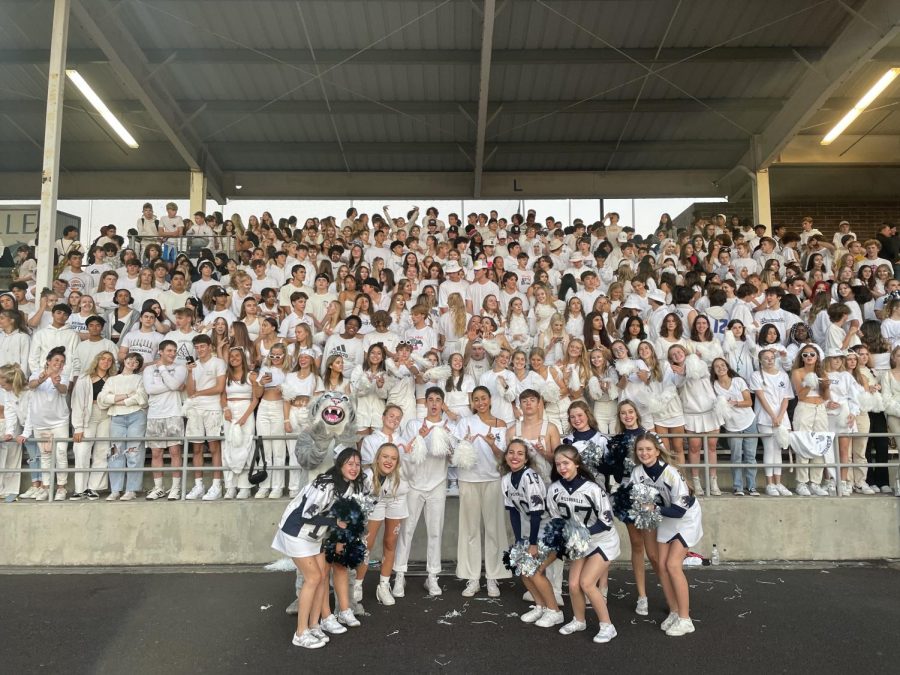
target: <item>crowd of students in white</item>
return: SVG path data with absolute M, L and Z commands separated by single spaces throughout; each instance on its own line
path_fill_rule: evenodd
M 144 498 L 201 500 L 295 497 L 309 478 L 293 458 L 291 435 L 306 422 L 307 405 L 320 391 L 342 391 L 356 402 L 363 465 L 373 462 L 375 448 L 415 432 L 427 415 L 425 391 L 435 385 L 445 393 L 440 412 L 456 425 L 474 419 L 472 392 L 480 384 L 490 392 L 490 413 L 512 437 L 533 438 L 546 464 L 561 439 L 571 435 L 570 404 L 584 400 L 601 435 L 616 432 L 618 402 L 632 400 L 645 428 L 662 434 L 676 461 L 716 457 L 716 432 L 761 433 L 764 463 L 783 461 L 777 430 L 900 432 L 900 282 L 896 279 L 897 229 L 886 223 L 873 240 L 858 241 L 845 220 L 829 238 L 805 218 L 796 232 L 780 225 L 772 231 L 720 215 L 678 230 L 665 213 L 651 236 L 641 237 L 610 213 L 591 225 L 535 215 L 450 214 L 445 222 L 434 207 L 400 216 L 347 212 L 345 218 L 282 219 L 198 214 L 183 220 L 172 203 L 162 219 L 146 204 L 130 248 L 112 225 L 87 247 L 72 227 L 55 243 L 59 263 L 52 288 L 36 289 L 33 248 L 19 248 L 10 291 L 0 296 L 0 379 L 3 425 L 2 468 L 20 469 L 25 454 L 32 484 L 21 495 L 19 474 L 0 474 L 0 493 L 7 502 L 19 499 L 132 500 L 145 488 L 144 474 L 121 469 L 144 467 L 146 444 L 154 471 Z M 801 496 L 833 494 L 837 480 L 845 493 L 888 492 L 887 468 L 832 470 L 826 457 L 810 461 L 799 456 L 794 491 Z M 757 439 L 728 439 L 732 461 L 747 465 L 732 472 L 733 494 L 790 496 L 780 468 L 766 468 L 764 486 L 756 483 Z M 841 462 L 888 461 L 889 438 L 838 438 Z M 259 436 L 270 466 L 291 465 L 289 470 L 274 469 L 254 493 L 246 475 Z M 194 485 L 181 486 L 181 471 L 164 474 L 166 453 L 172 467 L 182 467 L 185 431 L 191 441 Z M 445 466 L 424 481 L 421 491 L 458 490 L 456 475 Z M 223 471 L 203 474 L 204 450 Z M 716 469 L 711 470 L 708 494 L 721 495 Z M 690 486 L 703 493 L 699 471 L 693 469 Z M 533 403 L 519 399 L 525 389 L 541 394 Z

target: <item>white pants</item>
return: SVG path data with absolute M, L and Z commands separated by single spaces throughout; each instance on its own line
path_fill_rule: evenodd
M 76 469 L 94 468 L 98 469 L 107 467 L 107 458 L 109 454 L 109 441 L 86 441 L 73 443 L 74 464 Z M 95 402 L 92 406 L 90 417 L 84 431 L 85 438 L 104 437 L 109 437 L 110 418 L 106 411 L 99 408 Z M 98 492 L 107 490 L 107 474 L 103 472 L 75 472 L 74 477 L 74 488 L 76 493 L 83 493 L 86 489 L 90 489 Z
M 856 437 L 851 440 L 851 463 L 859 463 L 863 464 L 867 463 L 866 450 L 868 438 L 862 437 Z M 859 433 L 866 434 L 870 432 L 871 426 L 868 412 L 863 412 L 856 416 L 856 422 Z M 867 468 L 862 467 L 858 468 L 852 468 L 851 473 L 853 483 L 858 484 L 865 481 L 867 474 Z
M 270 401 L 263 399 L 259 403 L 256 413 L 256 433 L 261 436 L 274 435 L 281 435 L 285 434 L 283 407 L 283 401 L 279 400 Z M 287 442 L 283 440 L 263 440 L 263 447 L 268 465 L 284 465 L 287 452 Z M 285 471 L 268 469 L 268 478 L 259 485 L 260 489 L 283 489 L 285 484 Z
M 824 404 L 814 405 L 800 401 L 797 405 L 794 413 L 793 428 L 797 431 L 805 431 L 826 432 L 830 429 Z M 806 467 L 811 463 L 815 465 L 824 465 L 827 460 L 823 457 L 817 457 L 813 459 L 804 458 L 797 455 L 798 466 L 797 471 L 797 483 L 806 483 L 811 481 L 817 484 L 821 483 L 823 475 L 823 466 L 817 466 L 811 469 Z
M 502 565 L 502 553 L 507 546 L 505 513 L 501 488 L 501 480 L 482 482 L 459 481 L 459 526 L 456 577 L 467 580 L 480 579 L 482 560 L 482 524 L 484 528 L 484 549 L 485 575 L 487 579 L 508 579 L 512 574 Z
M 22 446 L 14 440 L 0 443 L 0 468 L 5 469 L 20 470 L 22 467 Z M 22 477 L 20 473 L 4 473 L 0 475 L 0 496 L 11 495 L 18 495 Z
M 424 509 L 427 540 L 426 559 L 426 570 L 429 575 L 438 575 L 441 571 L 441 551 L 446 499 L 446 481 L 441 481 L 436 487 L 427 492 L 410 488 L 407 497 L 408 515 L 398 537 L 394 566 L 396 572 L 405 573 L 408 569 L 408 563 L 413 537 L 420 517 Z
M 291 469 L 289 473 L 289 491 L 298 491 L 323 471 L 328 469 L 333 464 L 332 453 L 328 452 L 323 463 L 325 466 L 320 470 L 311 470 L 300 468 L 294 449 L 294 441 L 284 441 L 289 465 L 298 469 Z M 292 406 L 290 412 L 290 421 L 295 432 L 309 423 L 309 417 L 308 408 Z M 284 487 L 284 478 L 282 473 L 281 486 Z
M 782 450 L 777 441 L 773 433 L 774 427 L 767 425 L 758 424 L 758 432 L 765 435 L 761 438 L 763 449 L 763 464 L 778 463 L 782 461 Z M 781 476 L 782 472 L 782 467 L 767 467 L 764 469 L 766 477 L 777 476 Z
M 49 469 L 55 465 L 56 469 L 68 469 L 67 442 L 55 442 L 54 439 L 65 438 L 69 436 L 69 428 L 66 424 L 49 429 L 34 429 L 34 438 L 37 443 L 41 455 L 42 482 L 44 486 L 49 488 L 50 478 Z M 59 487 L 66 487 L 68 480 L 68 473 L 56 473 L 56 482 Z

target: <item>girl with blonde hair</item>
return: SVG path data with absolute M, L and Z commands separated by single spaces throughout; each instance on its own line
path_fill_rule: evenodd
M 110 437 L 110 418 L 106 410 L 100 407 L 97 400 L 108 378 L 114 375 L 115 359 L 110 351 L 101 351 L 94 358 L 86 372 L 80 376 L 73 388 L 72 403 L 73 448 L 75 468 L 106 468 L 109 451 L 109 442 L 91 440 L 96 437 Z M 78 500 L 83 498 L 93 501 L 99 499 L 99 493 L 107 489 L 107 477 L 105 472 L 76 472 L 74 476 L 74 493 L 69 499 Z
M 12 363 L 0 367 L 0 410 L 3 414 L 3 441 L 0 445 L 0 468 L 19 470 L 22 464 L 22 445 L 15 438 L 20 435 L 28 404 L 26 384 L 27 383 L 24 373 L 18 364 Z M 6 504 L 18 500 L 18 490 L 21 478 L 19 473 L 0 473 L 0 496 Z M 25 492 L 23 498 L 33 497 Z M 28 491 L 35 491 L 34 486 Z M 29 458 L 29 466 L 33 462 Z

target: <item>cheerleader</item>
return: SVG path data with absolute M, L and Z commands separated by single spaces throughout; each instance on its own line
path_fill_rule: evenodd
M 384 409 L 389 390 L 387 373 L 385 364 L 386 356 L 384 346 L 378 342 L 369 346 L 362 365 L 355 366 L 351 375 L 351 386 L 356 398 L 356 406 L 358 433 L 361 437 L 365 437 L 380 423 L 381 415 Z
M 341 605 L 347 607 L 336 616 L 328 611 L 326 618 L 320 622 L 323 609 L 328 610 L 328 586 L 329 570 L 321 545 L 334 527 L 345 529 L 347 525 L 328 514 L 338 497 L 348 497 L 365 490 L 365 479 L 361 472 L 360 453 L 353 448 L 345 448 L 337 457 L 332 468 L 316 477 L 285 508 L 272 544 L 273 549 L 291 558 L 304 580 L 298 599 L 298 623 L 292 642 L 296 646 L 312 649 L 323 648 L 330 638 L 325 633 L 338 634 L 346 632 L 346 625 L 360 625 L 349 606 L 349 598 L 346 568 L 342 574 L 336 571 L 334 584 Z M 343 576 L 343 588 L 338 581 Z
M 584 558 L 570 561 L 568 581 L 574 617 L 558 631 L 564 635 L 586 630 L 585 610 L 587 597 L 599 620 L 599 631 L 592 640 L 597 643 L 607 643 L 618 635 L 612 624 L 604 596 L 598 587 L 598 583 L 605 583 L 611 562 L 619 556 L 620 548 L 618 535 L 614 527 L 611 507 L 608 495 L 584 466 L 576 448 L 570 445 L 561 445 L 554 452 L 553 482 L 547 493 L 547 507 L 551 518 L 579 519 L 589 531 L 591 552 Z
M 399 533 L 403 529 L 408 513 L 407 498 L 409 486 L 402 476 L 399 449 L 394 443 L 384 443 L 378 448 L 371 466 L 363 470 L 372 489 L 372 494 L 377 501 L 374 509 L 368 519 L 367 550 L 371 551 L 376 543 L 379 531 L 384 524 L 379 582 L 376 588 L 376 598 L 379 603 L 388 606 L 394 605 L 395 601 L 390 589 L 390 578 L 393 567 Z M 363 581 L 369 565 L 367 553 L 365 562 L 357 568 L 353 591 L 354 601 L 361 602 L 363 594 Z
M 668 636 L 681 636 L 695 631 L 689 612 L 689 586 L 683 570 L 683 561 L 690 548 L 698 543 L 703 536 L 700 506 L 660 440 L 655 434 L 643 434 L 635 439 L 635 454 L 636 464 L 631 477 L 633 483 L 646 485 L 657 489 L 664 505 L 659 509 L 663 519 L 656 532 L 659 552 L 659 561 L 657 569 L 669 609 L 669 615 L 661 626 Z
M 598 448 L 597 459 L 602 458 L 607 452 L 608 438 L 598 430 L 596 421 L 591 410 L 584 401 L 575 401 L 569 406 L 568 413 L 570 427 L 570 433 L 561 440 L 563 444 L 575 447 L 584 462 L 593 473 L 602 472 L 602 466 L 591 466 L 588 458 L 584 456 L 585 450 L 592 444 Z
M 673 383 L 679 388 L 685 419 L 685 430 L 690 434 L 688 450 L 691 465 L 699 463 L 703 444 L 703 435 L 706 435 L 706 457 L 709 464 L 715 464 L 717 439 L 713 434 L 717 433 L 722 423 L 715 409 L 716 396 L 709 378 L 709 367 L 695 355 L 687 356 L 681 346 L 672 346 L 669 351 L 669 361 L 673 374 Z M 722 491 L 718 488 L 716 470 L 711 469 L 709 491 L 711 495 L 720 496 Z M 692 468 L 693 489 L 697 494 L 704 493 L 698 469 Z
M 614 369 L 609 365 L 609 352 L 604 348 L 596 348 L 591 350 L 589 358 L 590 368 L 590 374 L 587 387 L 587 397 L 593 407 L 592 411 L 597 423 L 597 428 L 604 433 L 611 434 L 615 425 L 618 390 L 616 384 L 618 377 Z
M 232 347 L 227 354 L 226 384 L 221 398 L 224 420 L 224 440 L 222 446 L 222 459 L 224 467 L 225 499 L 247 499 L 250 495 L 251 484 L 248 479 L 248 472 L 253 453 L 256 430 L 254 411 L 262 392 L 262 386 L 258 384 L 257 373 L 249 371 L 246 355 L 241 347 Z
M 508 512 L 515 542 L 527 541 L 529 554 L 536 557 L 538 550 L 537 543 L 546 506 L 547 489 L 544 480 L 533 469 L 526 445 L 521 439 L 514 439 L 507 446 L 501 467 L 504 505 Z M 542 567 L 531 576 L 521 575 L 522 581 L 536 603 L 529 611 L 519 616 L 521 620 L 545 628 L 561 624 L 565 618 Z

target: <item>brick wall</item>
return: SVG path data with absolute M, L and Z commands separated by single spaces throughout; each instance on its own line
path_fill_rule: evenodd
M 789 230 L 799 232 L 801 219 L 808 215 L 814 219 L 814 227 L 830 237 L 837 229 L 838 223 L 842 220 L 848 220 L 851 224 L 851 230 L 862 240 L 874 237 L 881 222 L 900 223 L 900 201 L 855 203 L 847 202 L 818 202 L 772 203 L 773 224 L 785 224 Z M 742 219 L 747 218 L 752 220 L 753 212 L 751 203 L 747 201 L 734 203 L 716 202 L 696 202 L 678 217 L 674 220 L 680 226 L 686 226 L 694 219 L 701 217 L 710 217 L 722 212 L 729 217 L 736 215 Z

